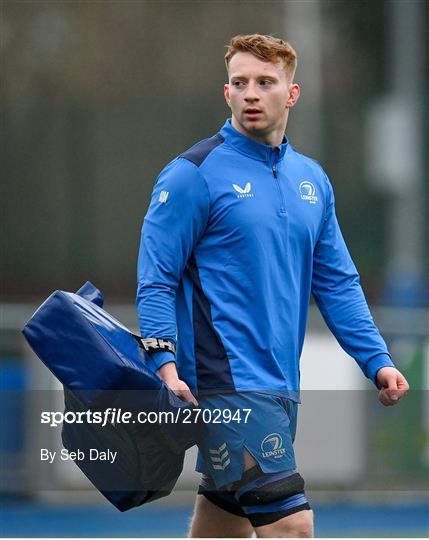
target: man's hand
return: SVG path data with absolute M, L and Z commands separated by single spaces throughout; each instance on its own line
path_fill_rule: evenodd
M 173 392 L 177 396 L 183 400 L 192 404 L 198 407 L 198 402 L 191 392 L 187 384 L 183 381 L 179 379 L 175 362 L 168 362 L 162 366 L 157 371 L 158 375 Z
M 379 394 L 379 401 L 386 406 L 391 406 L 397 404 L 407 392 L 409 388 L 409 385 L 404 376 L 396 368 L 390 367 L 384 367 L 377 372 L 376 379 L 378 385 L 380 389 Z

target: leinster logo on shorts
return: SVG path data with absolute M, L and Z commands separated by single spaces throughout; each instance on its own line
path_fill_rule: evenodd
M 212 465 L 215 470 L 224 470 L 230 463 L 229 453 L 227 447 L 226 443 L 223 443 L 219 448 L 215 449 L 209 449 L 210 456 L 211 462 L 212 460 Z
M 273 433 L 268 435 L 264 439 L 261 444 L 262 456 L 266 458 L 274 457 L 275 458 L 280 458 L 287 452 L 282 446 L 282 440 L 281 436 L 277 433 Z
M 301 196 L 302 199 L 307 201 L 311 204 L 315 204 L 318 202 L 318 198 L 316 195 L 316 191 L 314 186 L 311 182 L 307 181 L 304 181 L 300 183 L 299 188 Z

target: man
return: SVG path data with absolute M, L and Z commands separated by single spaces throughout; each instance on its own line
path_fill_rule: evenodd
M 289 44 L 267 35 L 234 36 L 225 57 L 229 81 L 223 91 L 233 116 L 216 135 L 193 146 L 170 163 L 159 175 L 144 223 L 139 257 L 137 305 L 142 335 L 177 343 L 177 357 L 161 343 L 150 358 L 151 366 L 177 395 L 198 405 L 213 414 L 240 411 L 241 421 L 209 422 L 199 445 L 198 469 L 203 475 L 190 532 L 191 537 L 250 536 L 254 529 L 259 537 L 313 536 L 312 512 L 305 496 L 303 479 L 297 470 L 292 447 L 296 424 L 296 410 L 299 399 L 299 359 L 303 344 L 309 301 L 312 293 L 328 325 L 344 349 L 355 358 L 365 375 L 378 386 L 383 405 L 397 404 L 409 387 L 403 375 L 396 369 L 369 312 L 355 267 L 346 248 L 335 215 L 333 190 L 325 173 L 316 162 L 296 152 L 285 137 L 289 111 L 299 99 L 300 87 L 293 80 L 297 64 L 296 53 Z M 251 410 L 246 422 L 243 413 Z

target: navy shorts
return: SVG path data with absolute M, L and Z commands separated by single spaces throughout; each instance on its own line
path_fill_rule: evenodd
M 296 431 L 297 403 L 286 398 L 258 392 L 231 393 L 199 397 L 199 404 L 202 411 L 206 411 L 201 434 L 198 441 L 199 451 L 196 470 L 204 474 L 198 493 L 205 495 L 209 500 L 223 509 L 237 515 L 248 517 L 254 526 L 268 524 L 297 511 L 310 508 L 304 494 L 302 477 L 297 473 L 293 444 Z M 275 491 L 287 485 L 285 497 L 274 500 L 269 494 L 264 499 L 263 504 L 242 504 L 247 498 L 243 494 L 267 486 L 267 490 Z M 244 472 L 244 451 L 248 452 L 258 464 L 251 469 Z

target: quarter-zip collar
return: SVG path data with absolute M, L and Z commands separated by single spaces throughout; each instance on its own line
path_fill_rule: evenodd
M 238 151 L 252 158 L 267 162 L 271 165 L 276 162 L 280 161 L 284 156 L 288 146 L 288 141 L 286 137 L 283 138 L 283 142 L 277 147 L 274 148 L 269 145 L 257 142 L 242 134 L 232 126 L 231 119 L 227 119 L 223 127 L 221 128 L 220 133 L 224 138 L 226 142 L 232 146 Z

